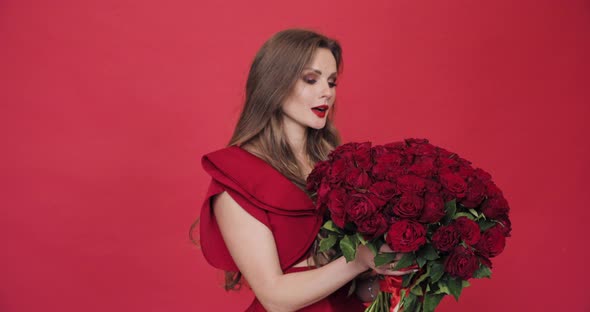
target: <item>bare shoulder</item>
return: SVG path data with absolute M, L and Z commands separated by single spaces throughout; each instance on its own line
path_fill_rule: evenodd
M 217 218 L 228 214 L 232 214 L 239 213 L 242 208 L 228 193 L 227 191 L 224 191 L 214 196 L 213 196 L 211 204 L 213 211 Z
M 270 232 L 267 227 L 248 212 L 226 191 L 223 191 L 213 197 L 211 205 L 212 207 L 213 213 L 222 232 L 226 231 L 237 232 L 241 231 L 243 229 L 259 228 L 261 232 Z

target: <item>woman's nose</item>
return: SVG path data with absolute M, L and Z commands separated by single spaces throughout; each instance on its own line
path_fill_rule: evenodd
M 333 91 L 331 87 L 330 89 L 330 85 L 327 81 L 322 84 L 321 96 L 326 99 L 329 100 L 333 95 Z

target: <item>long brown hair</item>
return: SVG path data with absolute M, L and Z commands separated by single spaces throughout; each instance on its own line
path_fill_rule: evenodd
M 271 165 L 301 188 L 305 189 L 305 181 L 303 174 L 294 154 L 283 133 L 283 119 L 281 107 L 283 102 L 292 91 L 304 68 L 311 60 L 317 48 L 328 48 L 335 57 L 338 72 L 341 72 L 342 56 L 342 51 L 338 42 L 315 32 L 303 29 L 289 29 L 277 33 L 266 42 L 258 52 L 251 66 L 246 86 L 246 101 L 228 146 L 246 144 L 252 147 L 251 151 Z M 306 135 L 305 153 L 311 163 L 326 159 L 329 152 L 336 146 L 340 144 L 339 136 L 329 115 L 325 127 L 319 130 L 308 128 Z
M 305 177 L 301 167 L 283 132 L 283 119 L 282 104 L 292 91 L 305 66 L 309 64 L 318 48 L 324 48 L 329 49 L 335 58 L 338 72 L 342 72 L 342 50 L 340 44 L 335 40 L 310 30 L 297 28 L 280 31 L 266 41 L 257 53 L 250 68 L 246 86 L 245 103 L 228 146 L 248 146 L 248 151 L 263 159 L 305 192 Z M 331 120 L 334 112 L 335 102 L 332 108 L 332 113 L 328 115 L 325 126 L 321 129 L 308 128 L 306 132 L 305 153 L 311 165 L 326 158 L 330 151 L 340 144 L 340 137 Z M 240 287 L 241 274 L 237 272 L 226 272 L 226 289 L 235 289 Z M 191 226 L 191 234 L 193 227 L 198 221 Z M 314 195 L 308 194 L 312 199 Z

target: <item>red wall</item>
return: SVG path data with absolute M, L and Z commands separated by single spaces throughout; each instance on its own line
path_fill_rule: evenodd
M 187 236 L 189 224 L 197 217 L 209 179 L 200 168 L 200 155 L 223 146 L 228 140 L 240 109 L 248 67 L 259 46 L 276 31 L 293 26 L 312 27 L 340 39 L 344 49 L 344 73 L 339 85 L 339 111 L 336 121 L 345 141 L 366 140 L 382 143 L 409 137 L 427 137 L 434 143 L 455 151 L 491 172 L 511 203 L 514 230 L 505 252 L 495 259 L 493 279 L 477 281 L 463 292 L 459 305 L 447 297 L 438 311 L 590 311 L 587 289 L 589 254 L 585 238 L 590 212 L 587 202 L 590 151 L 588 123 L 590 98 L 590 5 L 588 1 L 513 0 L 483 1 L 364 1 L 361 6 L 344 1 L 217 1 L 80 1 L 76 0 L 28 1 L 4 0 L 0 2 L 0 132 L 2 136 L 0 200 L 0 311 L 184 311 L 241 310 L 251 299 L 251 292 L 227 294 L 221 289 L 222 274 L 209 267 Z

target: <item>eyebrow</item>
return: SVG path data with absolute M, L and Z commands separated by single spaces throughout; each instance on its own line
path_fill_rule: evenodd
M 309 67 L 305 67 L 304 69 L 307 69 L 311 70 L 320 75 L 322 75 L 322 72 L 320 70 L 313 68 Z M 330 77 L 333 76 L 337 76 L 337 74 L 338 73 L 334 72 L 330 75 Z

